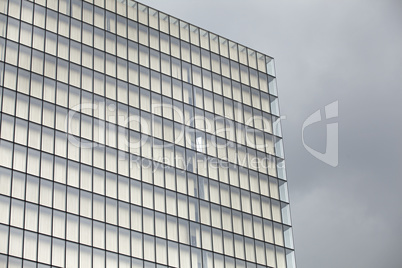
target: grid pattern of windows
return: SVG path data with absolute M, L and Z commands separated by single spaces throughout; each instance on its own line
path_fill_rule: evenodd
M 272 58 L 133 1 L 117 0 L 68 0 L 52 1 L 0 0 L 0 209 L 0 263 L 10 267 L 102 267 L 245 267 L 294 268 L 294 251 L 274 67 Z

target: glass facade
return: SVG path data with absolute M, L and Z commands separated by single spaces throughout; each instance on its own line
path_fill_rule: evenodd
M 295 268 L 294 250 L 274 66 L 272 58 L 134 1 L 117 0 L 35 0 L 0 0 L 0 267 L 133 267 L 259 268 L 264 267 Z

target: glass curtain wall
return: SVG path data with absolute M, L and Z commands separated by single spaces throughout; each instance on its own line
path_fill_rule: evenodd
M 294 251 L 274 64 L 272 58 L 134 1 L 114 0 L 66 0 L 54 1 L 0 0 L 0 209 L 0 264 L 5 267 L 232 267 L 256 267 L 295 268 Z

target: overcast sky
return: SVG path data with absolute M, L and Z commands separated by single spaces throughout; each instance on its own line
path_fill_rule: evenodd
M 366 268 L 377 267 L 397 268 L 402 267 L 402 114 L 401 108 L 402 96 L 402 0 L 347 0 L 333 1 L 311 0 L 300 1 L 256 0 L 243 1 L 235 0 L 172 0 L 168 1 L 140 0 L 143 3 L 274 57 L 276 63 L 281 113 L 287 117 L 283 122 L 283 132 L 293 220 L 297 268 Z M 303 146 L 301 135 L 303 123 L 312 113 L 335 101 L 339 101 L 339 117 L 328 121 L 339 124 L 339 165 L 334 168 L 313 157 Z M 324 152 L 326 143 L 326 121 L 305 128 L 305 143 L 316 150 Z

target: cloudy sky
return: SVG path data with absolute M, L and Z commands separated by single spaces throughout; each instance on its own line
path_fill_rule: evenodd
M 141 0 L 139 1 L 274 57 L 276 61 L 281 113 L 287 117 L 283 122 L 283 129 L 298 268 L 363 268 L 378 267 L 397 268 L 402 267 L 402 104 L 402 0 L 348 0 L 332 1 L 312 0 L 298 1 L 256 0 L 243 1 L 235 0 L 173 0 L 167 1 Z M 312 125 L 305 130 L 305 143 L 319 152 L 326 152 L 326 123 L 339 123 L 339 165 L 334 168 L 313 157 L 303 146 L 301 134 L 303 122 L 313 113 L 338 100 L 340 117 Z

